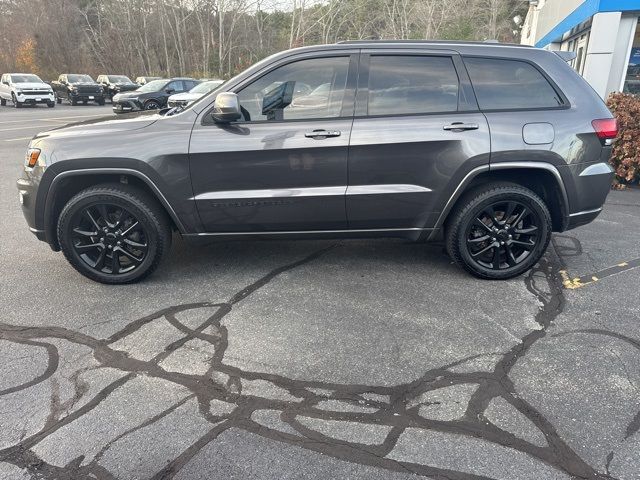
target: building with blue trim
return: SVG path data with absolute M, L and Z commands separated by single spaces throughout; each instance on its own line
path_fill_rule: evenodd
M 522 28 L 521 43 L 552 50 L 574 51 L 577 57 L 570 63 L 593 87 L 604 99 L 611 92 L 624 91 L 640 95 L 640 30 L 637 25 L 640 14 L 640 0 L 529 0 L 529 10 Z

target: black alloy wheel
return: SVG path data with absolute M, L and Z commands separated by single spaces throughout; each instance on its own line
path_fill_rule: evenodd
M 145 102 L 144 107 L 145 110 L 155 110 L 160 109 L 160 105 L 157 101 L 153 100 L 148 100 L 150 101 Z
M 474 276 L 487 279 L 507 279 L 520 275 L 534 266 L 544 254 L 551 237 L 552 227 L 551 216 L 545 203 L 535 192 L 521 186 L 504 182 L 497 182 L 484 185 L 473 190 L 461 198 L 447 220 L 445 239 L 447 251 L 453 260 Z
M 57 230 L 60 246 L 67 260 L 81 273 L 89 278 L 103 283 L 118 284 L 135 282 L 149 275 L 157 266 L 171 244 L 171 231 L 170 224 L 163 209 L 150 195 L 124 184 L 107 184 L 89 188 L 77 194 L 65 205 L 59 217 Z
M 137 218 L 124 208 L 114 204 L 98 203 L 82 208 L 74 215 L 72 233 L 72 246 L 78 256 L 91 268 L 99 272 L 113 275 L 127 273 L 132 271 L 143 263 L 149 249 L 148 236 L 144 227 Z
M 535 248 L 540 239 L 540 220 L 534 212 L 518 201 L 508 200 L 494 203 L 484 208 L 468 226 L 466 233 L 467 252 L 474 262 L 483 267 L 498 270 L 514 267 L 524 262 Z

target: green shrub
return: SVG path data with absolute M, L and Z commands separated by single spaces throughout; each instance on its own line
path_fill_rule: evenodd
M 640 181 L 640 96 L 622 93 L 613 93 L 608 98 L 607 105 L 617 119 L 619 132 L 614 144 L 610 162 L 615 171 L 618 182 L 629 183 Z

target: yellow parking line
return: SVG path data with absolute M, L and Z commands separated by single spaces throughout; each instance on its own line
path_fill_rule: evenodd
M 594 273 L 572 278 L 566 269 L 559 271 L 563 281 L 563 286 L 568 289 L 575 289 L 596 283 L 604 278 L 629 270 L 640 267 L 640 258 L 638 258 L 633 260 L 622 262 L 614 266 L 609 267 Z

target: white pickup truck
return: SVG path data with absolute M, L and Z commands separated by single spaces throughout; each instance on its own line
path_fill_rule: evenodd
M 55 107 L 55 99 L 53 90 L 51 86 L 43 82 L 37 75 L 22 73 L 7 73 L 0 76 L 0 105 L 5 106 L 8 100 L 12 102 L 15 108 L 19 108 L 26 104 L 45 104 L 50 108 Z

